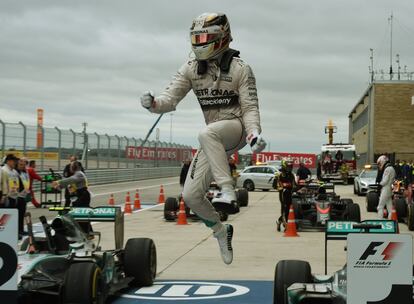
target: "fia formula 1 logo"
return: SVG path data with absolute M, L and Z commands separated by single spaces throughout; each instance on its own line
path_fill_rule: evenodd
M 248 293 L 250 289 L 244 286 L 219 282 L 181 281 L 170 281 L 166 282 L 155 282 L 153 286 L 140 288 L 132 293 L 124 294 L 121 297 L 135 299 L 158 300 L 170 300 L 176 301 L 181 300 L 199 300 L 216 299 L 240 296 Z
M 383 242 L 371 242 L 367 247 L 354 266 L 356 268 L 390 268 L 392 261 L 397 254 L 403 244 L 404 243 L 398 242 L 389 242 L 387 243 Z M 383 250 L 378 248 L 383 247 Z
M 8 222 L 11 217 L 11 215 L 9 214 L 3 214 L 0 219 L 0 231 L 3 231 Z

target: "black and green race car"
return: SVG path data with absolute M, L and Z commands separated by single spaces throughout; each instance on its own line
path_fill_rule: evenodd
M 347 269 L 346 265 L 331 275 L 327 275 L 327 248 L 328 240 L 346 240 L 347 235 L 351 233 L 370 233 L 393 234 L 397 233 L 397 225 L 395 221 L 387 220 L 367 220 L 362 222 L 340 221 L 328 221 L 325 236 L 325 275 L 320 275 L 312 274 L 310 262 L 299 260 L 282 260 L 277 263 L 275 271 L 273 304 L 309 304 L 313 303 L 324 304 L 346 304 L 347 294 Z
M 29 237 L 21 244 L 21 250 L 18 255 L 19 275 L 18 289 L 19 293 L 19 303 L 105 303 L 107 297 L 121 289 L 131 286 L 151 286 L 155 278 L 157 264 L 155 243 L 149 238 L 132 238 L 127 241 L 124 248 L 123 244 L 124 232 L 124 220 L 122 210 L 118 207 L 74 208 L 70 210 L 60 207 L 50 208 L 61 212 L 49 224 L 44 216 L 40 218 L 44 232 L 44 236 L 34 236 L 29 226 Z M 109 250 L 102 250 L 99 244 L 101 236 L 99 232 L 93 232 L 85 233 L 79 224 L 83 222 L 114 222 L 115 240 L 115 249 Z

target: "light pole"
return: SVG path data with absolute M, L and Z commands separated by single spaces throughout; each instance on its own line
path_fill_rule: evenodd
M 171 145 L 172 141 L 172 131 L 173 117 L 173 113 L 170 113 L 170 135 L 169 142 Z
M 87 156 L 88 150 L 88 137 L 86 132 L 86 128 L 88 124 L 85 121 L 83 124 L 82 122 L 83 130 L 83 148 L 82 159 L 82 163 L 83 161 L 86 169 L 88 168 L 88 154 Z
M 155 166 L 157 167 L 159 166 L 158 161 L 158 150 L 157 150 L 159 143 L 160 133 L 160 129 L 158 128 L 156 128 L 156 133 L 155 150 Z

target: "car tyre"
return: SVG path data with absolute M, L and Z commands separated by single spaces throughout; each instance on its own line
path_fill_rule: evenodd
M 406 202 L 404 198 L 400 198 L 395 201 L 395 208 L 397 215 L 397 216 L 399 222 L 403 221 L 404 220 L 402 219 L 407 217 L 407 206 Z
M 348 220 L 358 222 L 362 221 L 361 220 L 361 216 L 360 207 L 358 204 L 352 203 L 353 204 L 348 204 L 347 209 Z
M 358 193 L 356 184 L 354 182 L 353 193 L 356 195 L 360 195 Z
M 152 285 L 156 275 L 157 263 L 157 259 L 156 248 L 154 243 L 152 239 L 148 238 L 132 238 L 127 241 L 125 246 L 124 253 L 124 270 L 127 277 L 131 277 L 134 279 L 131 283 L 132 286 L 140 287 L 144 286 L 148 286 Z
M 274 285 L 273 304 L 288 304 L 287 293 L 287 288 L 294 283 L 312 283 L 311 267 L 309 263 L 305 261 L 297 260 L 282 260 L 277 263 L 275 271 Z
M 243 187 L 244 188 L 248 191 L 253 191 L 255 190 L 255 186 L 253 181 L 249 179 L 245 181 L 244 180 Z
M 236 194 L 238 202 L 240 206 L 240 207 L 244 207 L 248 206 L 249 195 L 247 190 L 243 188 L 241 189 L 236 190 Z
M 175 221 L 177 215 L 177 211 L 179 206 L 178 201 L 176 198 L 172 197 L 168 197 L 165 202 L 164 205 L 164 219 L 167 221 Z
M 414 206 L 413 204 L 409 204 L 408 207 L 407 224 L 408 228 L 410 231 L 414 231 Z
M 379 195 L 377 192 L 371 191 L 367 193 L 366 200 L 366 208 L 367 212 L 376 212 L 379 201 Z
M 105 303 L 106 294 L 103 289 L 102 276 L 100 267 L 92 262 L 79 262 L 70 265 L 65 275 L 62 299 L 62 303 L 66 304 L 73 303 L 98 304 Z

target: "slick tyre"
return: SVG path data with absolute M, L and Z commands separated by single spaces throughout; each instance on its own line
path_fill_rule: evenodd
M 366 196 L 366 208 L 367 212 L 376 212 L 379 201 L 379 194 L 376 192 L 370 191 L 372 192 L 368 192 Z
M 408 228 L 410 231 L 414 231 L 414 206 L 413 204 L 409 204 L 408 207 L 407 224 Z
M 282 260 L 277 263 L 275 271 L 274 285 L 273 304 L 288 304 L 287 293 L 287 288 L 294 283 L 312 283 L 311 267 L 309 263 L 305 261 L 297 260 Z
M 242 188 L 243 189 L 238 189 L 236 192 L 237 199 L 240 207 L 246 207 L 248 206 L 249 196 L 248 191 L 246 189 Z
M 80 262 L 71 264 L 65 275 L 62 299 L 62 303 L 67 304 L 77 303 L 92 304 L 101 304 L 105 303 L 105 293 L 103 289 L 103 286 L 101 270 L 99 266 L 92 262 Z
M 127 277 L 131 277 L 134 279 L 130 285 L 137 287 L 148 286 L 152 285 L 156 275 L 157 265 L 157 259 L 156 248 L 154 243 L 152 239 L 146 238 L 133 238 L 128 240 L 125 246 L 124 253 L 124 270 Z
M 361 220 L 361 216 L 360 207 L 358 204 L 352 203 L 347 206 L 347 216 L 348 220 L 358 222 L 362 221 Z
M 177 199 L 173 197 L 168 197 L 165 202 L 164 205 L 164 219 L 167 221 L 175 221 L 177 215 L 178 205 L 179 207 Z
M 405 200 L 404 198 L 400 198 L 395 201 L 395 207 L 397 215 L 398 221 L 403 221 L 403 219 L 407 217 L 408 211 L 407 205 Z

